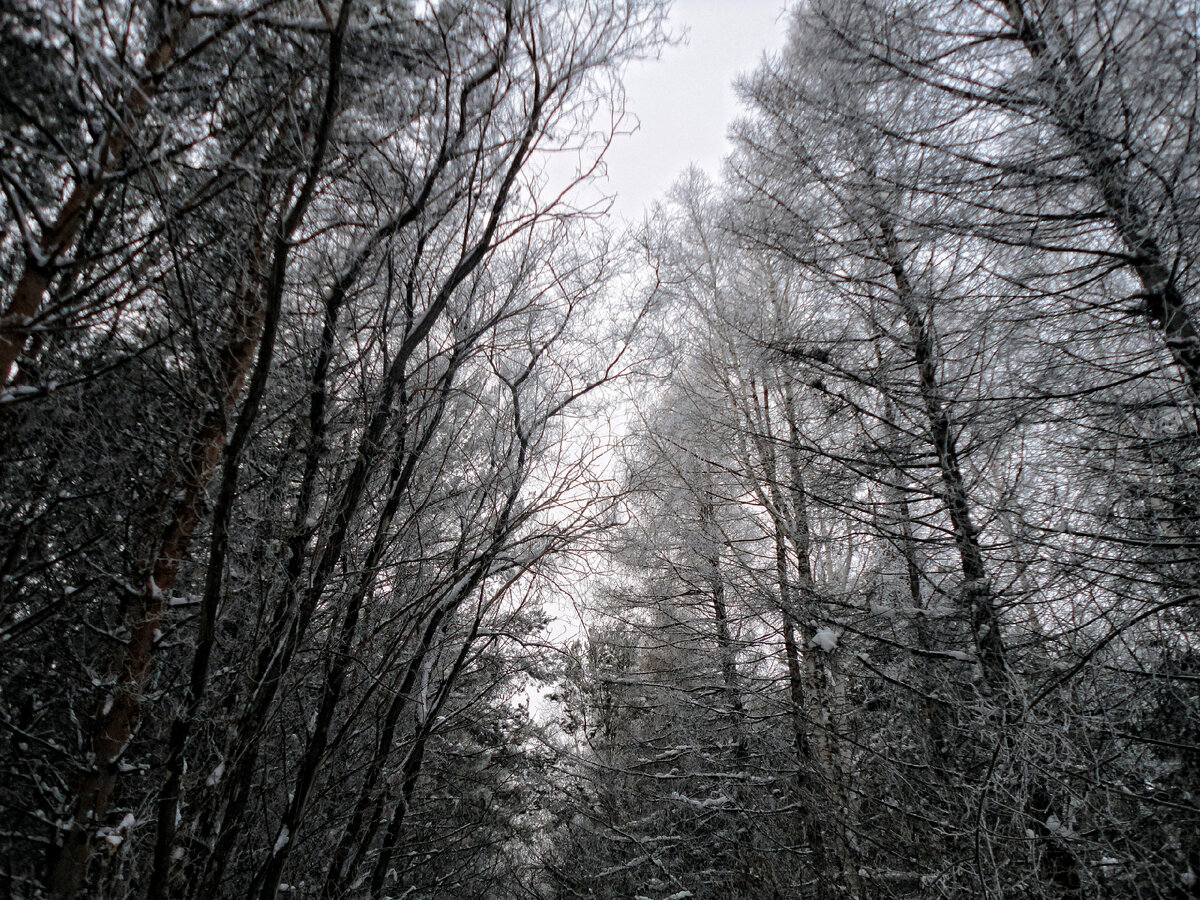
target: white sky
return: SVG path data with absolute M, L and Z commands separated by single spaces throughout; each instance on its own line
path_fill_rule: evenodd
M 632 222 L 640 221 L 647 206 L 661 196 L 691 162 L 718 176 L 722 160 L 730 148 L 725 134 L 739 110 L 732 82 L 737 75 L 755 70 L 764 53 L 782 48 L 786 35 L 784 0 L 673 0 L 668 29 L 673 36 L 684 32 L 684 41 L 665 49 L 661 59 L 633 65 L 625 78 L 628 111 L 635 115 L 641 126 L 635 134 L 618 138 L 607 154 L 608 180 L 602 189 L 616 197 L 612 211 Z

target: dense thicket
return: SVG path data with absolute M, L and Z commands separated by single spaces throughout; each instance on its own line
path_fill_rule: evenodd
M 629 516 L 609 587 L 563 697 L 579 748 L 550 863 L 561 896 L 794 897 L 1184 897 L 1198 894 L 1200 813 L 1195 802 L 1198 738 L 1196 381 L 1197 147 L 1197 7 L 1156 1 L 809 2 L 794 10 L 788 47 L 740 84 L 747 108 L 722 182 L 686 177 L 645 235 L 674 317 L 662 329 L 674 352 L 628 455 Z M 595 859 L 585 872 L 566 861 Z
M 1200 7 L 1170 0 L 804 0 L 787 14 L 787 46 L 740 83 L 745 109 L 721 180 L 688 173 L 630 243 L 570 201 L 619 121 L 621 65 L 659 45 L 661 10 L 652 0 L 340 0 L 45 2 L 0 5 L 0 262 L 0 884 L 14 897 L 587 898 L 1200 897 L 1200 458 L 1200 330 Z
M 596 110 L 619 109 L 619 67 L 657 44 L 659 11 L 652 3 L 266 1 L 248 4 L 133 2 L 8 4 L 0 11 L 3 45 L 3 328 L 0 332 L 0 557 L 3 568 L 2 876 L 7 896 L 446 896 L 510 896 L 532 877 L 523 836 L 545 764 L 521 701 L 531 681 L 546 678 L 543 596 L 564 554 L 582 549 L 605 527 L 608 488 L 598 478 L 578 413 L 596 387 L 621 371 L 629 323 L 597 321 L 597 301 L 619 264 L 619 252 L 564 201 L 563 191 L 588 170 Z M 579 154 L 582 170 L 547 166 L 552 150 Z

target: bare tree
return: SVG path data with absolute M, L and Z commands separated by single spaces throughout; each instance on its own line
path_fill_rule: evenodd
M 129 526 L 92 538 L 45 506 L 49 483 L 4 495 L 17 517 L 6 531 L 6 635 L 24 638 L 5 683 L 26 679 L 58 625 L 74 634 L 60 677 L 73 686 L 32 721 L 5 720 L 56 749 L 45 765 L 56 787 L 30 776 L 8 798 L 13 815 L 63 821 L 47 841 L 21 829 L 50 852 L 46 887 L 57 896 L 118 894 L 120 882 L 152 895 L 222 896 L 234 882 L 264 897 L 280 892 L 296 846 L 347 815 L 393 807 L 395 783 L 407 808 L 444 727 L 438 710 L 456 708 L 497 641 L 513 656 L 529 632 L 508 606 L 558 556 L 590 538 L 604 501 L 591 456 L 566 454 L 568 414 L 623 368 L 628 333 L 596 338 L 592 310 L 611 274 L 610 249 L 582 250 L 584 224 L 540 188 L 539 162 L 607 99 L 620 64 L 656 45 L 659 10 L 651 3 L 570 9 L 520 3 L 362 6 L 349 2 L 334 7 L 164 8 L 178 28 L 126 113 L 119 139 L 99 137 L 100 167 L 78 177 L 55 241 L 58 278 L 27 265 L 15 304 L 36 295 L 34 313 L 19 313 L 7 343 L 23 381 L 8 392 L 6 486 L 42 470 L 108 499 L 101 515 Z M 157 423 L 119 468 L 88 470 L 57 409 L 106 390 L 135 409 L 154 380 L 170 385 L 169 402 L 149 402 L 137 416 Z M 388 739 L 347 810 L 329 802 L 329 765 L 362 747 L 363 723 L 382 702 L 411 748 L 400 765 Z M 355 832 L 329 872 L 327 895 L 340 895 L 365 867 L 379 896 L 403 836 L 401 814 L 378 843 Z M 36 311 L 62 325 L 65 339 L 25 344 Z M 170 140 L 160 148 L 132 141 L 158 115 Z M 143 37 L 138 8 L 124 22 L 130 60 Z M 92 571 L 83 601 L 60 580 Z M 95 426 L 116 444 L 126 427 L 114 417 Z M 262 76 L 252 89 L 232 88 L 240 66 Z M 84 261 L 59 261 L 72 246 L 96 252 Z M 74 381 L 51 390 L 51 373 L 75 371 Z M 15 886 L 32 878 L 32 865 L 8 873 Z M 30 131 L 17 109 L 12 141 Z M 484 705 L 514 702 L 496 687 Z

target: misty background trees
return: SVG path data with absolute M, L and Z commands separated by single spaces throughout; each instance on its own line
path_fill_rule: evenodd
M 642 223 L 627 231 L 581 199 L 622 119 L 621 71 L 663 46 L 665 8 L 651 0 L 128 2 L 16 3 L 2 7 L 0 311 L 0 880 L 11 897 L 777 897 L 1183 897 L 1200 895 L 1200 663 L 1198 605 L 1200 334 L 1193 319 L 1200 257 L 1199 9 L 1165 0 L 806 0 L 787 13 L 788 43 L 738 84 L 745 107 L 722 178 L 686 172 Z

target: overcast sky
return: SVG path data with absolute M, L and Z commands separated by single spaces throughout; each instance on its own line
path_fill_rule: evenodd
M 647 205 L 660 196 L 690 162 L 718 175 L 722 158 L 729 152 L 726 131 L 739 109 L 732 81 L 739 74 L 755 70 L 764 53 L 781 48 L 786 32 L 782 0 L 674 0 L 669 25 L 670 34 L 684 34 L 684 41 L 665 50 L 661 59 L 634 65 L 625 79 L 629 109 L 641 123 L 637 133 L 617 140 L 607 154 L 609 180 L 605 192 L 617 194 L 613 211 L 632 221 L 640 220 Z

